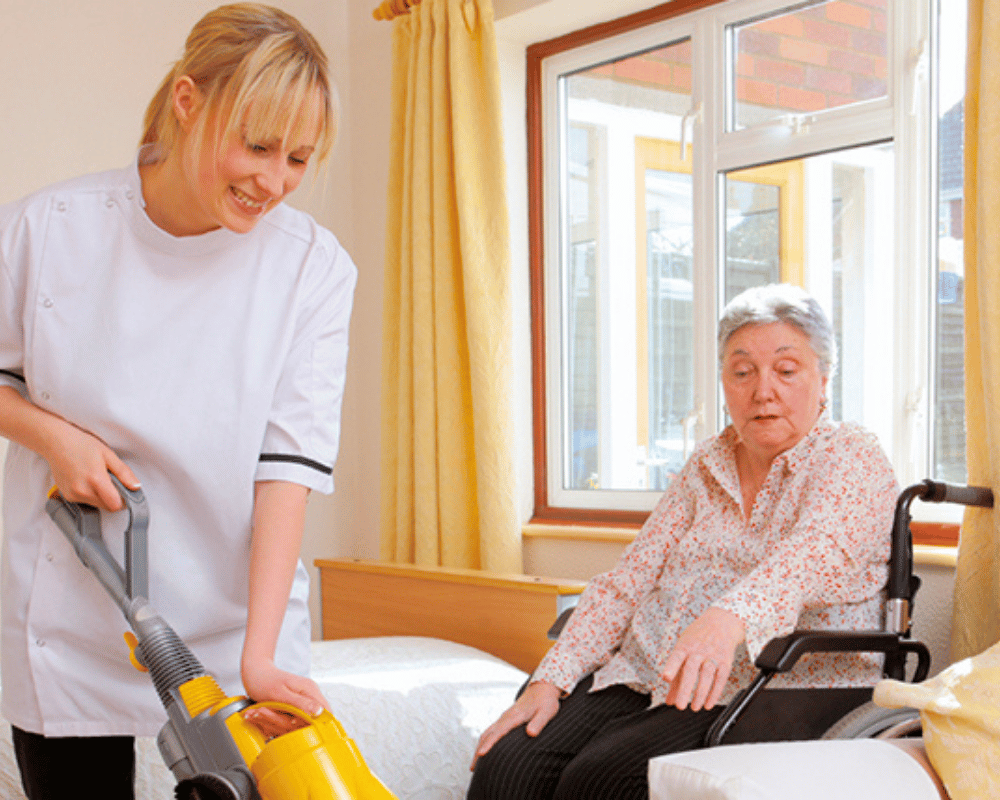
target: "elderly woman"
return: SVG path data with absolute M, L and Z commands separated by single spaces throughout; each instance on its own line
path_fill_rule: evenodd
M 647 798 L 646 763 L 653 756 L 698 747 L 725 702 L 753 676 L 752 662 L 767 641 L 797 628 L 878 628 L 892 514 L 899 486 L 875 436 L 853 423 L 836 424 L 825 415 L 826 391 L 837 357 L 831 326 L 816 301 L 795 286 L 775 285 L 746 291 L 725 307 L 718 331 L 720 370 L 731 426 L 699 445 L 614 569 L 590 581 L 571 620 L 516 701 L 479 739 L 469 799 Z M 878 656 L 812 655 L 776 687 L 866 686 L 881 677 Z

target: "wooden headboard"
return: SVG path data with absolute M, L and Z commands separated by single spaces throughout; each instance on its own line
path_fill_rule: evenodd
M 585 584 L 577 581 L 521 575 L 501 575 L 475 570 L 439 568 L 352 559 L 318 559 L 315 563 L 320 571 L 323 639 L 405 635 L 436 637 L 472 646 L 504 660 L 530 673 L 551 644 L 545 634 L 560 612 L 574 604 Z

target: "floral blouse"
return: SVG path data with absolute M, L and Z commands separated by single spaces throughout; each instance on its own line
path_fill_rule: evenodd
M 584 676 L 595 672 L 593 690 L 621 683 L 652 696 L 653 705 L 662 703 L 670 687 L 660 673 L 680 633 L 711 606 L 727 610 L 744 621 L 747 642 L 739 647 L 722 701 L 726 702 L 756 674 L 752 663 L 768 640 L 796 629 L 880 629 L 892 519 L 898 487 L 890 464 L 874 435 L 854 423 L 835 423 L 823 417 L 796 446 L 776 457 L 746 519 L 735 461 L 736 433 L 731 427 L 698 446 L 613 570 L 591 579 L 563 633 L 536 670 L 532 680 L 546 680 L 569 692 Z M 805 656 L 791 672 L 775 677 L 772 687 L 824 687 L 870 685 L 882 678 L 880 654 L 813 654 Z

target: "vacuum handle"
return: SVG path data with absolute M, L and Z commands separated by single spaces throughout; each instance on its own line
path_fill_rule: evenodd
M 149 509 L 142 488 L 133 490 L 125 487 L 115 475 L 108 473 L 123 500 L 129 519 L 125 534 L 125 578 L 127 595 L 131 599 L 141 598 L 148 599 L 148 539 Z
M 73 546 L 82 562 L 94 573 L 126 615 L 133 599 L 148 599 L 148 553 L 147 538 L 149 518 L 148 506 L 141 489 L 131 490 L 124 486 L 117 477 L 108 473 L 123 500 L 128 517 L 128 523 L 124 534 L 125 546 L 125 564 L 123 569 L 108 551 L 102 535 L 99 510 L 93 506 L 67 501 L 56 489 L 51 493 L 46 504 L 46 511 Z

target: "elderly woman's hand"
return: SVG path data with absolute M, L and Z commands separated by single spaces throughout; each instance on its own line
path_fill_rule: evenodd
M 662 676 L 671 683 L 665 702 L 682 710 L 690 706 L 693 711 L 713 708 L 721 696 L 730 675 L 736 648 L 745 638 L 745 626 L 740 618 L 725 610 L 713 607 L 709 609 L 682 632 L 674 648 L 666 660 Z
M 470 769 L 475 767 L 476 761 L 490 750 L 495 743 L 510 731 L 522 724 L 527 723 L 526 730 L 527 736 L 536 737 L 559 710 L 559 702 L 562 692 L 558 687 L 546 681 L 537 681 L 530 684 L 496 722 L 484 731 L 479 740 Z

